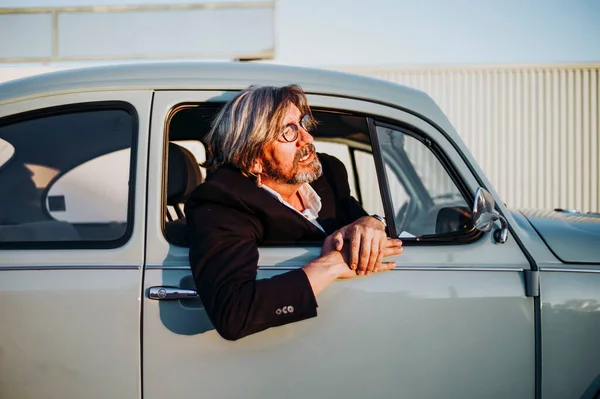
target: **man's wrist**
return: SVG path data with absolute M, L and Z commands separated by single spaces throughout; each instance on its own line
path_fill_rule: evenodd
M 333 277 L 337 278 L 348 267 L 341 252 L 336 250 L 332 250 L 310 263 L 317 267 L 321 268 Z
M 387 228 L 387 224 L 385 218 L 381 216 L 376 214 L 373 214 L 369 216 L 376 219 L 383 224 L 384 229 Z

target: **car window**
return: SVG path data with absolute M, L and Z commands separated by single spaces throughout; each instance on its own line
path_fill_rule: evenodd
M 354 153 L 354 157 L 356 161 L 356 167 L 360 189 L 361 198 L 363 207 L 367 213 L 372 214 L 385 215 L 379 186 L 373 153 L 361 150 L 356 150 Z
M 55 220 L 73 223 L 126 223 L 127 217 L 128 174 L 122 173 L 122 169 L 128 170 L 130 155 L 130 149 L 124 149 L 100 156 L 75 167 L 54 180 L 47 188 L 45 205 L 48 212 Z
M 352 197 L 357 199 L 368 214 L 385 215 L 379 184 L 379 180 L 375 166 L 367 121 L 364 116 L 324 111 L 314 111 L 314 116 L 318 123 L 316 132 L 314 134 L 314 143 L 317 151 L 326 153 L 339 159 L 344 165 L 348 174 L 348 181 Z
M 0 169 L 0 185 L 2 192 L 0 199 L 0 245 L 23 244 L 29 248 L 46 247 L 86 247 L 119 245 L 130 230 L 130 216 L 132 208 L 129 204 L 133 185 L 133 177 L 131 173 L 131 148 L 135 132 L 135 118 L 133 112 L 125 106 L 105 104 L 99 110 L 90 104 L 13 116 L 0 121 L 0 140 L 10 144 L 14 150 L 11 160 Z
M 313 143 L 318 153 L 325 153 L 334 156 L 344 164 L 348 173 L 351 193 L 355 198 L 359 198 L 355 184 L 356 179 L 354 175 L 354 171 L 352 166 L 352 162 L 348 145 L 340 143 L 319 140 L 318 136 Z
M 470 218 L 471 214 L 469 205 L 445 166 L 429 144 L 425 144 L 421 137 L 401 129 L 378 125 L 376 129 L 383 156 L 393 210 L 394 220 L 397 233 L 404 238 L 441 235 L 451 233 L 466 232 L 471 230 Z
M 372 150 L 366 117 L 337 111 L 313 110 L 315 118 L 318 122 L 316 131 L 313 135 L 316 151 L 334 156 L 343 163 L 346 169 L 351 195 L 359 201 L 367 213 L 384 215 L 383 206 Z M 168 124 L 168 154 L 182 153 L 181 147 L 189 151 L 185 158 L 191 159 L 190 164 L 202 164 L 205 158 L 203 139 L 210 129 L 210 123 L 222 105 L 213 103 L 205 104 L 187 104 L 178 107 Z M 190 177 L 192 170 L 181 171 L 181 163 L 178 167 L 176 157 L 167 156 L 167 172 L 164 186 L 167 193 L 165 202 L 164 227 L 165 237 L 170 243 L 181 246 L 186 246 L 184 204 L 189 194 L 189 187 L 176 189 L 179 183 L 172 172 L 184 173 Z M 200 182 L 206 178 L 206 171 L 199 165 L 201 177 Z M 185 181 L 198 180 L 197 176 Z
M 349 184 L 351 195 L 359 201 L 367 213 L 372 214 L 384 215 L 383 201 L 382 202 L 374 159 L 372 152 L 361 149 L 354 148 L 350 142 L 340 143 L 319 140 L 318 135 L 314 142 L 317 151 L 334 156 L 344 163 L 349 179 Z

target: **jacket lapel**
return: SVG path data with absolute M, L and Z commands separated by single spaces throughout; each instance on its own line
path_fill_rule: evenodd
M 212 202 L 224 203 L 254 215 L 261 220 L 264 228 L 264 236 L 261 241 L 268 244 L 323 240 L 326 236 L 322 231 L 300 214 L 282 203 L 278 199 L 262 188 L 257 187 L 251 179 L 245 177 L 235 168 L 229 165 L 223 165 L 203 185 L 205 195 L 204 200 L 208 199 Z M 327 207 L 322 199 L 322 210 Z M 219 188 L 215 187 L 216 182 Z

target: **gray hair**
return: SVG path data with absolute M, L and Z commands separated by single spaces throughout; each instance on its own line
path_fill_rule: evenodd
M 202 165 L 212 170 L 223 164 L 231 164 L 238 168 L 246 176 L 252 175 L 251 170 L 253 163 L 261 155 L 266 144 L 278 138 L 287 109 L 290 103 L 295 105 L 303 115 L 308 114 L 312 116 L 304 91 L 296 84 L 282 87 L 264 86 L 251 86 L 238 93 L 233 99 L 226 103 L 218 113 L 205 140 L 207 147 L 207 161 Z

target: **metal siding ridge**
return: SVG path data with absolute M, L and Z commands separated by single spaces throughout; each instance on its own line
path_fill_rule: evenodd
M 428 93 L 441 107 L 501 195 L 509 205 L 527 208 L 575 208 L 585 211 L 600 211 L 598 157 L 599 153 L 599 83 L 600 64 L 557 65 L 462 67 L 389 68 L 358 69 L 350 67 L 351 71 L 372 74 L 412 86 Z
M 582 126 L 582 110 L 583 106 L 582 93 L 582 71 L 579 70 L 574 72 L 574 122 L 573 126 L 575 138 L 573 160 L 573 173 L 575 178 L 573 184 L 573 191 L 571 194 L 572 199 L 576 206 L 576 208 L 581 210 L 583 205 L 583 192 L 582 181 L 584 177 L 582 168 L 583 160 L 583 155 L 582 150 L 583 146 L 584 134 Z
M 590 90 L 589 86 L 590 82 L 590 70 L 584 69 L 582 72 L 582 130 L 583 137 L 582 152 L 582 162 L 581 166 L 582 170 L 582 206 L 581 211 L 586 211 L 590 209 L 591 198 L 590 191 L 591 178 L 590 163 L 590 149 L 591 145 L 590 128 L 591 109 L 586 105 L 590 104 Z
M 550 183 L 552 186 L 552 203 L 557 204 L 554 206 L 560 206 L 560 187 L 558 183 L 559 181 L 560 157 L 560 123 L 561 119 L 560 112 L 560 79 L 560 75 L 551 71 L 552 77 L 552 114 L 553 118 L 552 123 L 552 135 L 548 139 L 552 139 L 551 153 L 545 155 L 552 154 L 552 158 L 547 158 L 548 162 L 547 165 L 548 169 L 547 170 L 550 176 Z M 557 161 L 553 165 L 551 161 L 553 159 Z
M 566 176 L 566 193 L 568 208 L 578 209 L 574 196 L 575 182 L 579 177 L 575 174 L 575 158 L 577 155 L 575 152 L 577 138 L 575 134 L 575 98 L 574 75 L 573 70 L 569 70 L 567 73 L 567 88 L 568 92 L 567 99 L 568 103 L 567 108 L 568 115 L 567 120 L 567 144 L 565 150 L 565 160 L 567 167 L 565 171 Z
M 590 86 L 591 90 L 590 96 L 591 98 L 590 104 L 591 116 L 590 114 L 591 127 L 590 131 L 591 137 L 590 153 L 591 167 L 591 179 L 590 192 L 592 196 L 591 201 L 595 207 L 597 212 L 600 212 L 600 166 L 599 162 L 600 150 L 600 109 L 600 67 L 593 72 Z
M 559 134 L 558 163 L 559 167 L 557 171 L 558 176 L 559 206 L 563 208 L 568 208 L 566 187 L 567 185 L 567 166 L 566 162 L 567 144 L 568 137 L 567 136 L 567 114 L 568 110 L 567 87 L 567 78 L 565 70 L 559 70 L 559 109 L 560 115 Z

